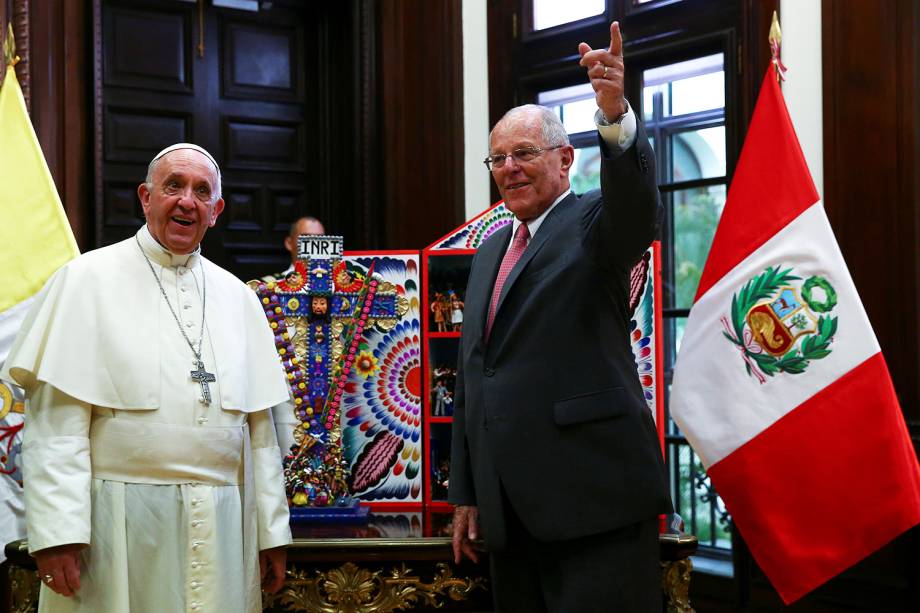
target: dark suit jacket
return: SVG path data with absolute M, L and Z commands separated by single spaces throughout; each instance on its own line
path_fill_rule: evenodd
M 455 393 L 449 501 L 457 505 L 478 505 L 481 530 L 489 549 L 498 550 L 505 546 L 505 525 L 501 488 L 529 532 L 538 539 L 550 541 L 576 538 L 632 524 L 672 510 L 654 421 L 644 401 L 628 336 L 629 270 L 652 242 L 660 212 L 653 151 L 640 124 L 635 145 L 613 159 L 602 141 L 602 188 L 578 197 L 571 193 L 550 212 L 505 282 L 488 344 L 483 339 L 488 307 L 497 272 L 511 236 L 510 224 L 482 244 L 474 258 L 468 284 Z

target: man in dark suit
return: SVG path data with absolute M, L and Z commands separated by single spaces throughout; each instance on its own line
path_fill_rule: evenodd
M 454 516 L 454 556 L 477 558 L 471 543 L 482 532 L 490 557 L 496 610 L 525 612 L 660 611 L 657 516 L 670 511 L 667 483 L 654 422 L 643 398 L 628 338 L 629 271 L 653 240 L 661 206 L 655 180 L 655 158 L 642 127 L 624 99 L 622 44 L 618 23 L 612 23 L 610 48 L 593 50 L 583 42 L 578 48 L 596 95 L 602 159 L 601 189 L 578 197 L 570 192 L 568 176 L 575 152 L 554 112 L 531 104 L 510 110 L 493 129 L 486 163 L 515 222 L 482 244 L 473 260 L 468 286 L 455 395 L 449 500 L 457 506 Z
M 283 271 L 261 277 L 261 280 L 267 282 L 284 280 L 294 271 L 298 255 L 298 237 L 301 235 L 325 235 L 325 230 L 323 224 L 319 219 L 311 216 L 304 216 L 299 218 L 291 224 L 288 236 L 285 237 L 284 244 L 285 249 L 290 253 L 291 259 L 291 263 L 289 267 Z

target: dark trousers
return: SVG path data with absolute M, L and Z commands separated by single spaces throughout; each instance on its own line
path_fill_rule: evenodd
M 493 593 L 496 611 L 503 613 L 658 613 L 662 610 L 657 517 L 612 531 L 566 541 L 548 542 L 537 541 L 526 530 L 509 503 L 504 499 L 509 546 L 503 551 L 490 553 Z

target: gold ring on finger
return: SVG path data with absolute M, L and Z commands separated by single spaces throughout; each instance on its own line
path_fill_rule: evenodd
M 602 75 L 602 78 L 606 78 L 607 77 L 607 73 L 610 67 L 605 65 L 604 67 L 604 71 Z

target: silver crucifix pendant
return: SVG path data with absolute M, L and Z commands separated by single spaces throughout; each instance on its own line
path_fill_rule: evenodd
M 198 360 L 196 370 L 191 371 L 190 375 L 192 379 L 200 384 L 202 392 L 202 396 L 201 401 L 206 405 L 210 405 L 211 397 L 208 383 L 216 381 L 215 375 L 205 370 L 203 361 Z

